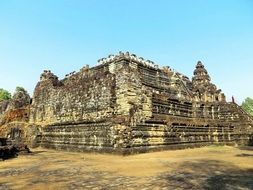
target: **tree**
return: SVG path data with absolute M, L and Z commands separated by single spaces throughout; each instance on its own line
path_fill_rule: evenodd
M 253 99 L 248 97 L 243 101 L 243 102 L 241 106 L 244 111 L 245 111 L 252 116 L 253 116 Z
M 0 101 L 7 100 L 11 99 L 11 93 L 6 90 L 5 90 L 1 88 L 0 89 Z

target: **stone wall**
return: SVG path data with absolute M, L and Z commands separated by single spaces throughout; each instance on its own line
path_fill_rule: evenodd
M 60 81 L 59 81 L 57 77 L 51 78 L 42 78 L 35 88 L 32 105 L 31 106 L 30 123 L 36 123 L 42 125 L 42 126 L 56 123 L 73 122 L 88 120 L 95 121 L 107 118 L 112 116 L 114 112 L 115 102 L 115 76 L 109 72 L 109 66 L 102 66 L 91 69 L 87 69 L 71 75 Z M 45 72 L 41 75 L 44 76 Z
M 217 90 L 216 86 L 210 82 L 210 78 L 202 63 L 198 62 L 192 83 L 188 77 L 167 68 L 162 69 L 146 66 L 142 64 L 138 64 L 137 70 L 141 85 L 140 89 L 145 89 L 151 97 L 149 103 L 142 103 L 151 108 L 151 115 L 143 120 L 139 120 L 138 122 L 131 126 L 131 140 L 129 143 L 133 151 L 145 152 L 154 149 L 165 149 L 185 147 L 203 146 L 211 143 L 234 144 L 239 143 L 244 144 L 249 142 L 249 134 L 252 133 L 252 119 L 235 104 L 225 102 L 225 97 L 221 90 Z M 196 91 L 202 93 L 200 98 Z M 194 81 L 198 78 L 198 86 Z M 203 81 L 200 80 L 203 76 Z M 201 71 L 199 68 L 201 65 Z M 206 78 L 209 80 L 204 80 Z

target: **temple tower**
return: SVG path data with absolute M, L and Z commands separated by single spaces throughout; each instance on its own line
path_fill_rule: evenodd
M 194 71 L 192 79 L 193 90 L 196 102 L 197 101 L 210 102 L 221 101 L 225 101 L 225 96 L 221 91 L 220 89 L 216 89 L 218 88 L 213 84 L 211 83 L 211 79 L 207 71 L 201 61 L 198 61 L 198 62 Z

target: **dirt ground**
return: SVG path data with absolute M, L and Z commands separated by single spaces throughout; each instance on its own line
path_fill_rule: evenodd
M 215 189 L 219 190 L 224 189 L 232 190 L 230 189 L 253 189 L 253 147 L 238 148 L 226 146 L 210 146 L 201 148 L 158 152 L 127 156 L 89 153 L 77 153 L 51 150 L 38 148 L 32 150 L 34 154 L 28 155 L 21 155 L 16 158 L 0 161 L 0 188 L 5 190 L 10 189 L 42 189 L 40 190 L 50 189 L 54 190 L 59 189 L 132 189 Z

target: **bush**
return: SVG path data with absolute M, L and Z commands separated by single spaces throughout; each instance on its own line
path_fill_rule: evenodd
M 0 101 L 7 100 L 11 99 L 11 93 L 6 90 L 5 90 L 1 88 L 0 89 Z

